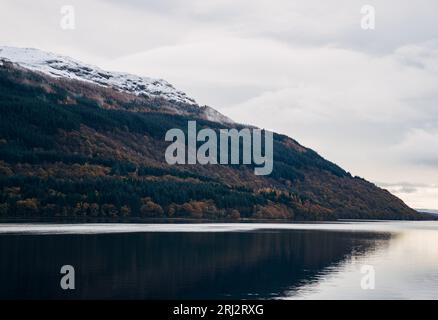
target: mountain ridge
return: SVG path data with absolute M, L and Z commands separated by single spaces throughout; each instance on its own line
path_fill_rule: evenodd
M 87 82 L 51 76 L 4 60 L 0 67 L 0 105 L 2 117 L 0 125 L 0 216 L 28 216 L 117 217 L 124 216 L 205 218 L 224 219 L 253 218 L 303 220 L 331 220 L 343 218 L 400 219 L 422 219 L 427 217 L 417 213 L 392 194 L 363 179 L 351 176 L 348 172 L 287 136 L 274 133 L 274 170 L 270 176 L 254 176 L 252 165 L 194 165 L 170 166 L 164 162 L 165 132 L 171 128 L 185 128 L 188 120 L 196 119 L 201 127 L 208 127 L 217 130 L 221 128 L 243 128 L 240 124 L 210 121 L 200 106 L 173 101 L 157 96 L 142 96 Z
M 194 99 L 188 96 L 183 92 L 175 88 L 165 80 L 139 76 L 127 73 L 105 71 L 98 67 L 75 60 L 69 57 L 47 52 L 33 48 L 18 48 L 14 47 L 0 46 L 0 57 L 5 58 L 14 63 L 34 71 L 38 71 L 54 77 L 61 77 L 90 82 L 107 87 L 113 87 L 137 95 L 156 96 L 160 96 L 171 101 L 180 102 L 194 105 L 198 105 Z
M 84 63 L 69 57 L 33 48 L 21 48 L 4 46 L 0 46 L 0 60 L 8 61 L 30 70 L 43 73 L 54 78 L 65 78 L 93 83 L 105 87 L 114 88 L 121 91 L 133 94 L 137 96 L 144 96 L 152 98 L 162 98 L 174 103 L 179 103 L 200 108 L 204 115 L 205 119 L 222 123 L 232 123 L 233 121 L 216 110 L 208 106 L 201 106 L 192 98 L 182 91 L 177 89 L 166 80 L 134 75 L 129 73 L 106 71 L 96 66 Z

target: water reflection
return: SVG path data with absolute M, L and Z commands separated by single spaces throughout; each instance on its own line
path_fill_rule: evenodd
M 339 265 L 326 272 L 321 272 L 317 277 L 316 281 L 304 285 L 298 288 L 292 288 L 284 293 L 282 299 L 438 299 L 438 232 L 436 223 L 430 223 L 429 229 L 419 225 L 396 234 L 383 244 L 379 241 L 376 242 L 375 250 L 368 250 L 366 254 L 362 255 L 353 254 Z M 360 285 L 362 274 L 359 269 L 364 265 L 372 265 L 375 270 L 375 290 L 363 290 Z
M 302 288 L 308 288 L 308 292 L 313 292 L 309 286 L 319 282 L 349 262 L 379 251 L 389 245 L 394 236 L 389 233 L 351 232 L 338 232 L 318 230 L 254 230 L 243 232 L 202 232 L 89 234 L 35 235 L 0 235 L 0 298 L 30 298 L 49 299 L 53 298 L 146 299 L 167 299 L 266 298 L 289 297 L 303 292 Z M 65 292 L 60 289 L 59 282 L 61 265 L 72 264 L 76 270 L 76 290 Z

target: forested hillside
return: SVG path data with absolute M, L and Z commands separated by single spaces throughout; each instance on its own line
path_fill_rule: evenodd
M 274 134 L 274 169 L 270 176 L 255 176 L 252 165 L 166 165 L 164 154 L 167 144 L 163 138 L 168 129 L 179 128 L 186 130 L 188 120 L 196 119 L 199 127 L 222 128 L 239 125 L 210 122 L 202 118 L 199 107 L 161 99 L 134 95 L 76 80 L 56 79 L 4 62 L 0 68 L 0 217 L 157 217 L 227 219 L 252 218 L 277 218 L 297 220 L 331 220 L 341 218 L 416 219 L 424 217 L 405 205 L 401 200 L 361 178 L 353 177 L 347 172 L 286 136 Z M 186 110 L 182 114 L 174 110 Z

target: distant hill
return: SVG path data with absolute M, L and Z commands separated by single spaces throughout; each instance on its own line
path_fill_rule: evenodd
M 438 210 L 434 209 L 436 210 L 432 209 L 416 209 L 417 211 L 421 213 L 425 213 L 434 215 L 438 216 Z
M 274 170 L 269 176 L 255 176 L 252 165 L 169 165 L 163 160 L 167 144 L 163 137 L 170 128 L 187 128 L 187 121 L 195 119 L 200 127 L 214 128 L 242 128 L 212 108 L 198 105 L 195 101 L 163 80 L 156 80 L 117 73 L 112 73 L 66 58 L 31 49 L 3 48 L 0 56 L 0 216 L 63 217 L 159 217 L 225 219 L 253 218 L 303 220 L 366 219 L 422 219 L 430 216 L 419 214 L 390 193 L 361 178 L 351 176 L 348 172 L 287 136 L 274 134 Z

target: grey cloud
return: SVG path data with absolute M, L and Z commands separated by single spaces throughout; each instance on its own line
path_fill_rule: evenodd
M 376 184 L 381 187 L 397 193 L 413 193 L 418 192 L 419 189 L 428 187 L 428 185 L 424 184 L 415 184 L 406 182 L 394 183 L 380 183 L 376 183 Z

